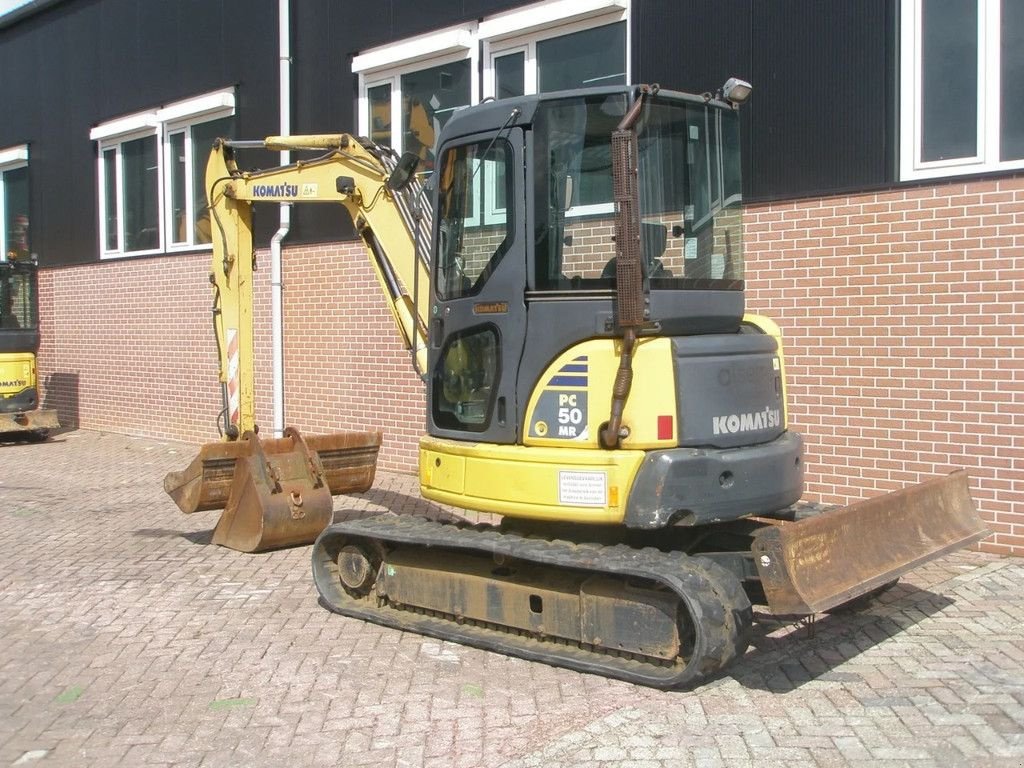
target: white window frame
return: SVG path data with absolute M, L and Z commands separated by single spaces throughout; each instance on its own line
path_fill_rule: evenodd
M 125 240 L 124 223 L 125 204 L 123 182 L 123 145 L 129 142 L 150 137 L 156 137 L 158 165 L 157 172 L 157 201 L 158 211 L 162 213 L 164 201 L 162 177 L 163 173 L 163 164 L 160 160 L 160 134 L 157 126 L 144 130 L 139 130 L 118 136 L 115 140 L 107 140 L 100 143 L 99 152 L 100 162 L 98 166 L 99 220 L 101 228 L 99 232 L 101 258 L 150 255 L 164 252 L 164 228 L 161 221 L 162 215 L 158 215 L 158 243 L 156 247 L 149 249 L 129 251 L 125 250 Z M 103 162 L 104 153 L 110 150 L 115 151 L 116 216 L 119 226 L 117 248 L 110 248 L 106 240 L 107 200 Z
M 923 0 L 901 0 L 900 55 L 900 179 L 904 181 L 928 179 L 1024 168 L 1024 160 L 1000 161 L 1001 100 L 1001 4 L 996 0 L 978 0 L 978 94 L 977 155 L 970 157 L 925 162 L 920 160 L 923 118 L 922 67 L 922 42 Z
M 193 174 L 205 171 L 194 167 L 191 148 L 191 126 L 235 115 L 235 89 L 226 89 L 165 105 L 157 109 L 121 117 L 94 127 L 90 133 L 90 139 L 97 142 L 98 244 L 101 259 L 141 256 L 212 249 L 212 244 L 195 243 L 194 228 L 189 227 L 187 241 L 174 244 L 171 230 L 175 226 L 170 191 L 170 136 L 184 131 L 186 159 L 186 208 L 194 221 Z M 157 137 L 157 182 L 158 244 L 154 248 L 129 251 L 125 250 L 122 148 L 125 143 L 150 136 Z M 106 241 L 107 195 L 104 167 L 104 153 L 115 150 L 116 215 L 119 226 L 117 247 L 112 249 Z
M 485 51 L 484 60 L 483 90 L 485 97 L 492 97 L 497 98 L 496 93 L 497 89 L 495 59 L 519 53 L 523 54 L 524 66 L 524 94 L 530 94 L 536 93 L 537 85 L 535 52 L 535 44 L 533 48 L 534 54 L 531 58 L 531 47 L 526 42 L 516 45 L 510 45 L 501 47 L 496 50 L 491 50 L 489 43 L 485 41 L 483 46 Z
M 233 116 L 233 110 L 222 109 L 203 113 L 197 118 L 170 120 L 164 123 L 164 137 L 162 143 L 164 178 L 162 193 L 166 202 L 164 213 L 167 222 L 166 233 L 166 251 L 170 253 L 182 251 L 193 251 L 197 249 L 212 249 L 212 243 L 196 243 L 195 238 L 195 224 L 197 220 L 197 202 L 195 198 L 195 178 L 204 179 L 206 170 L 205 161 L 197 167 L 195 160 L 193 133 L 192 129 L 198 125 Z M 172 179 L 171 136 L 184 133 L 186 217 L 186 239 L 182 242 L 175 242 L 174 231 L 178 225 L 174 218 L 173 201 L 171 193 Z
M 19 145 L 11 147 L 0 149 L 0 262 L 7 261 L 8 245 L 7 241 L 8 229 L 6 218 L 6 191 L 3 176 L 6 172 L 17 170 L 28 166 L 29 154 L 28 145 Z

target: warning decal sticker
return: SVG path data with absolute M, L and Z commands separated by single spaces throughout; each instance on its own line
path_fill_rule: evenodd
M 563 471 L 559 471 L 559 504 L 571 506 L 591 506 L 602 507 L 607 505 L 607 477 L 605 472 L 595 471 Z

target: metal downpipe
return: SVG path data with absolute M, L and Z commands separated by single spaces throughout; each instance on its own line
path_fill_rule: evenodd
M 283 317 L 282 252 L 282 243 L 290 230 L 290 204 L 284 203 L 279 206 L 279 227 L 271 241 L 272 368 L 273 388 L 273 435 L 280 438 L 284 431 L 284 400 Z M 283 137 L 290 135 L 290 96 L 290 0 L 279 0 L 279 87 L 280 133 Z M 290 164 L 290 152 L 286 150 L 280 153 L 280 165 Z

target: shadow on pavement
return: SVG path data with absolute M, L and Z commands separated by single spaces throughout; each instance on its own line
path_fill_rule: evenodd
M 813 681 L 856 682 L 862 678 L 856 671 L 836 669 L 866 651 L 896 636 L 953 604 L 948 597 L 904 583 L 899 583 L 875 598 L 861 598 L 849 607 L 817 616 L 813 621 L 779 618 L 755 611 L 750 648 L 743 658 L 726 670 L 717 680 L 731 678 L 746 688 L 778 693 L 792 692 Z M 417 515 L 444 522 L 465 520 L 440 506 L 424 501 L 421 497 L 385 489 L 374 489 L 353 497 L 363 503 L 368 502 L 375 508 L 335 509 L 333 521 L 338 522 L 366 518 L 388 513 Z M 132 535 L 156 539 L 179 537 L 199 546 L 212 546 L 213 530 L 185 531 L 160 528 L 143 528 L 134 531 Z
M 29 444 L 33 445 L 54 444 L 64 443 L 66 440 L 54 438 L 59 432 L 55 431 L 46 437 L 42 437 L 26 432 L 20 432 L 0 433 L 0 448 L 13 447 Z M 72 430 L 60 430 L 63 432 L 74 431 Z
M 396 514 L 415 514 L 429 519 L 447 522 L 457 522 L 464 519 L 439 506 L 425 501 L 419 497 L 389 490 L 376 488 L 361 494 L 353 494 L 352 498 L 371 503 L 374 508 L 366 509 L 338 509 L 334 511 L 333 523 L 376 516 L 392 512 Z M 163 538 L 182 537 L 195 545 L 212 545 L 213 528 L 199 531 L 185 531 L 161 528 L 144 528 L 133 531 L 134 536 L 156 539 Z M 209 515 L 217 515 L 219 520 L 220 511 L 210 510 Z
M 212 544 L 213 529 L 197 531 L 187 531 L 159 528 L 142 528 L 132 532 L 132 536 L 155 539 L 180 537 L 189 541 L 194 544 L 203 545 L 208 545 Z
M 406 494 L 386 489 L 374 488 L 361 494 L 352 495 L 356 498 L 366 501 L 381 509 L 336 509 L 334 513 L 334 522 L 338 522 L 375 516 L 387 513 L 417 515 L 428 519 L 449 522 L 463 521 L 464 519 L 440 506 L 425 500 L 420 496 Z
M 861 677 L 854 671 L 835 671 L 837 667 L 954 604 L 949 597 L 900 583 L 881 598 L 862 604 L 862 610 L 839 611 L 821 615 L 810 621 L 785 620 L 755 613 L 751 650 L 725 673 L 745 687 L 777 693 L 791 692 L 812 681 L 856 682 Z

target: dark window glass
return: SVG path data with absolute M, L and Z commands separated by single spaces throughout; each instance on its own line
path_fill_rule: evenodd
M 157 139 L 155 135 L 122 143 L 122 148 L 125 252 L 155 249 L 159 246 L 159 237 Z
M 602 276 L 602 270 L 614 254 L 614 207 L 612 189 L 610 142 L 612 133 L 626 112 L 627 98 L 624 93 L 609 96 L 561 99 L 542 102 L 535 115 L 534 130 L 534 217 L 535 287 L 540 290 L 565 290 L 573 288 L 608 289 L 612 283 Z M 575 215 L 581 206 L 591 206 L 589 215 Z
M 494 60 L 495 84 L 495 98 L 500 99 L 525 95 L 525 55 L 522 51 L 497 57 Z
M 391 126 L 392 122 L 391 113 L 391 99 L 392 87 L 390 83 L 368 88 L 367 93 L 369 112 L 369 125 L 370 139 L 378 145 L 392 147 Z
M 207 162 L 215 140 L 219 138 L 233 138 L 233 117 L 220 118 L 191 126 L 192 171 L 193 175 L 194 235 L 193 243 L 202 244 L 211 242 L 211 232 L 210 215 L 208 209 L 208 198 L 205 188 L 205 175 Z
M 926 162 L 977 156 L 978 79 L 978 0 L 930 0 L 922 5 L 922 117 L 921 160 Z
M 606 86 L 625 84 L 625 60 L 626 26 L 624 21 L 537 42 L 538 87 L 542 93 L 583 87 Z
M 652 289 L 742 289 L 743 270 L 738 117 L 736 112 L 689 101 L 658 98 L 650 99 L 637 123 L 638 175 L 643 263 Z M 540 104 L 534 119 L 535 219 L 533 241 L 535 262 L 534 287 L 538 290 L 610 290 L 616 277 L 615 211 L 612 202 L 611 136 L 626 110 L 625 95 L 551 100 Z
M 713 206 L 721 206 L 721 156 L 719 144 L 719 132 L 720 128 L 718 118 L 720 113 L 714 112 L 708 112 L 707 118 L 709 147 L 708 152 L 710 174 L 711 200 Z
M 4 243 L 8 259 L 26 258 L 30 255 L 28 168 L 23 167 L 3 172 L 2 181 L 4 205 L 4 220 L 6 229 Z
M 723 115 L 720 119 L 721 123 L 723 186 L 724 203 L 728 204 L 733 201 L 739 201 L 741 197 L 741 156 L 739 123 L 735 116 L 727 116 Z
M 440 363 L 436 369 L 433 390 L 433 414 L 435 423 L 442 428 L 477 432 L 485 430 L 489 424 L 492 403 L 499 377 L 499 343 L 496 328 L 487 325 L 450 337 L 441 353 Z
M 1016 160 L 1024 158 L 1024 3 L 1019 0 L 1003 0 L 1001 18 L 1001 160 Z
M 434 166 L 434 146 L 437 135 L 456 108 L 470 105 L 470 63 L 467 59 L 400 76 L 403 107 L 403 151 L 416 153 L 421 157 L 420 171 L 432 170 Z
M 117 150 L 112 148 L 103 151 L 103 178 L 105 219 L 105 249 L 109 251 L 119 250 L 120 239 L 119 235 L 120 231 L 117 206 Z
M 185 146 L 185 132 L 179 132 L 170 135 L 168 139 L 170 164 L 168 171 L 169 177 L 171 213 L 171 226 L 170 239 L 173 244 L 188 243 L 187 179 L 187 160 Z
M 688 146 L 687 153 L 687 165 L 690 188 L 689 207 L 686 212 L 688 221 L 701 223 L 712 210 L 712 192 L 711 169 L 709 159 L 710 130 L 706 113 L 700 112 L 687 127 Z

